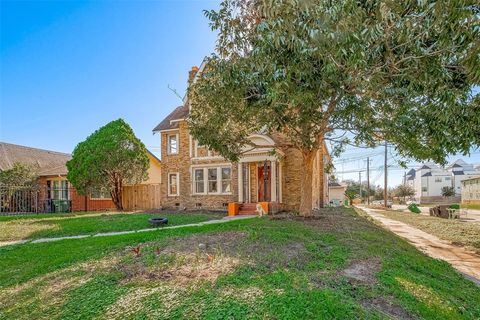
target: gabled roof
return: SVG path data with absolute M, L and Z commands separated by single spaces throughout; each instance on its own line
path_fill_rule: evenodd
M 424 177 L 432 176 L 432 173 L 430 172 L 426 173 L 421 176 Z
M 464 172 L 462 171 L 453 171 L 453 173 L 452 171 L 453 175 L 464 175 Z
M 162 131 L 176 129 L 180 126 L 178 122 L 184 119 L 188 116 L 189 112 L 189 107 L 185 104 L 180 106 L 176 108 L 165 118 L 153 129 L 153 132 L 157 132 Z
M 430 169 L 432 168 L 426 165 L 424 165 L 418 170 L 426 169 Z
M 41 149 L 34 148 L 18 145 L 2 142 L 0 142 L 0 170 L 7 170 L 12 168 L 15 163 L 19 163 L 31 166 L 36 170 L 38 175 L 43 176 L 66 175 L 67 171 L 66 162 L 72 158 L 70 154 Z

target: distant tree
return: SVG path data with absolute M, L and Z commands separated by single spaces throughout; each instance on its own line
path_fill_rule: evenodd
M 395 145 L 399 154 L 421 160 L 431 159 L 443 163 L 447 154 L 458 151 L 467 153 L 472 146 L 480 143 L 479 127 L 480 117 L 477 94 L 472 88 L 480 83 L 480 59 L 478 41 L 480 35 L 478 1 L 429 1 L 283 0 L 224 0 L 218 10 L 205 12 L 218 36 L 216 53 L 211 55 L 201 76 L 190 85 L 188 96 L 192 107 L 189 120 L 190 132 L 202 144 L 217 151 L 229 160 L 237 161 L 244 150 L 251 146 L 250 135 L 257 132 L 280 134 L 287 138 L 284 147 L 299 150 L 302 160 L 300 211 L 303 216 L 312 215 L 312 181 L 314 160 L 317 154 L 324 152 L 323 146 L 326 141 L 336 145 L 333 155 L 337 155 L 346 144 L 373 146 L 384 140 Z M 319 166 L 324 167 L 322 154 Z M 321 207 L 324 199 L 320 192 Z
M 455 192 L 453 187 L 449 186 L 446 186 L 442 188 L 441 193 L 442 191 L 442 196 L 445 197 L 451 197 L 455 195 Z
M 137 138 L 129 125 L 122 118 L 109 123 L 97 130 L 84 141 L 78 144 L 73 152 L 72 159 L 67 162 L 68 173 L 67 177 L 80 194 L 87 194 L 93 190 L 104 188 L 108 190 L 118 210 L 123 210 L 122 201 L 122 189 L 124 184 L 130 184 L 139 183 L 147 179 L 147 173 L 149 162 L 146 148 L 142 142 Z
M 375 189 L 374 200 L 383 200 L 384 198 L 384 189 L 378 186 Z
M 403 198 L 404 203 L 405 202 L 407 197 L 411 197 L 415 195 L 415 191 L 411 186 L 402 184 L 395 187 L 395 188 L 393 192 L 395 197 Z
M 18 186 L 31 185 L 36 184 L 37 174 L 35 168 L 31 166 L 25 164 L 19 163 L 15 163 L 11 169 L 0 171 L 0 185 Z
M 352 201 L 358 196 L 358 194 L 355 189 L 350 186 L 347 186 L 345 193 L 344 193 L 346 198 L 349 200 L 349 205 L 352 205 Z

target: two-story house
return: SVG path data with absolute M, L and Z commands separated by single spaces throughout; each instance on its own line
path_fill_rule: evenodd
M 255 210 L 255 204 L 261 202 L 268 202 L 270 211 L 298 209 L 300 198 L 300 178 L 303 172 L 300 152 L 296 149 L 280 147 L 282 136 L 259 133 L 250 136 L 251 141 L 258 147 L 243 154 L 238 163 L 233 163 L 225 159 L 217 153 L 202 146 L 190 135 L 187 120 L 191 108 L 187 98 L 183 105 L 179 106 L 174 110 L 154 128 L 152 132 L 160 134 L 162 167 L 162 206 L 166 208 L 175 207 L 179 208 L 194 209 L 206 208 L 211 209 L 221 209 L 227 207 L 228 203 L 240 203 L 240 212 L 251 213 Z M 328 174 L 320 174 L 318 156 L 315 163 L 313 182 L 313 207 L 319 207 L 320 192 L 324 194 L 325 203 L 328 203 Z M 193 81 L 197 74 L 198 68 L 194 67 L 190 73 L 189 81 Z M 325 161 L 327 163 L 331 160 L 325 145 Z M 324 189 L 320 190 L 320 180 L 322 176 L 324 180 Z
M 414 188 L 415 192 L 415 199 L 421 203 L 428 203 L 432 202 L 443 201 L 442 190 L 445 187 L 453 187 L 455 192 L 455 196 L 457 199 L 451 199 L 458 201 L 461 194 L 461 182 L 472 177 L 480 175 L 480 170 L 460 159 L 444 168 L 432 163 L 426 163 L 417 169 L 411 169 L 406 175 L 406 184 Z

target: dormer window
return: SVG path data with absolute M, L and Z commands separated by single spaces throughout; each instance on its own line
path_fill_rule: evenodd
M 167 153 L 170 154 L 178 154 L 179 147 L 178 142 L 178 134 L 169 134 L 167 137 Z

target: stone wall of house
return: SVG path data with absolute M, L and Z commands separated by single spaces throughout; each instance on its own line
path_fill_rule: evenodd
M 233 202 L 238 200 L 238 191 L 237 187 L 238 175 L 238 166 L 229 162 L 222 158 L 212 159 L 210 158 L 193 160 L 194 152 L 194 146 L 190 145 L 191 140 L 186 122 L 181 121 L 178 130 L 165 132 L 161 132 L 162 173 L 162 185 L 161 189 L 162 195 L 162 207 L 166 208 L 191 209 L 219 209 L 226 210 L 226 204 Z M 192 165 L 204 165 L 207 167 L 215 164 L 227 164 L 231 165 L 232 194 L 228 195 L 215 195 L 211 194 L 203 195 L 197 195 L 193 194 L 193 184 Z M 168 174 L 179 172 L 179 196 L 168 196 Z M 178 154 L 171 155 L 167 154 L 167 135 L 179 133 Z M 207 156 L 207 152 L 198 147 L 197 156 Z

